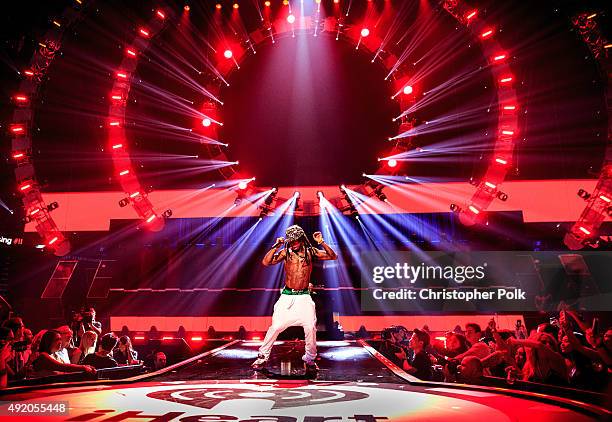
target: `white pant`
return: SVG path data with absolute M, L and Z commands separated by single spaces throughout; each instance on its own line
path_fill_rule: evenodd
M 303 357 L 304 361 L 313 362 L 317 354 L 316 347 L 316 318 L 315 305 L 309 294 L 295 295 L 288 295 L 282 294 L 274 306 L 274 310 L 272 318 L 272 323 L 267 332 L 259 351 L 268 360 L 273 345 L 279 334 L 287 328 L 291 326 L 302 326 L 305 334 L 305 353 Z

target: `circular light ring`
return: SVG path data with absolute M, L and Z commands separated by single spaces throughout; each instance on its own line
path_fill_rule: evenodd
M 469 226 L 483 220 L 484 212 L 497 196 L 500 186 L 504 181 L 511 167 L 516 140 L 518 124 L 518 109 L 517 94 L 514 88 L 515 78 L 506 60 L 506 54 L 499 54 L 503 51 L 495 36 L 495 30 L 482 19 L 478 13 L 474 14 L 474 9 L 460 2 L 455 1 L 451 2 L 445 1 L 443 5 L 445 10 L 471 31 L 474 37 L 478 39 L 485 57 L 490 57 L 490 70 L 494 79 L 497 92 L 498 103 L 497 134 L 496 132 L 492 158 L 475 192 L 468 201 L 468 205 L 462 208 L 459 214 L 460 221 L 465 225 Z M 513 109 L 506 109 L 506 105 L 512 105 Z M 496 186 L 492 190 L 490 186 Z
M 69 253 L 72 245 L 59 229 L 45 203 L 37 181 L 31 154 L 32 148 L 31 130 L 33 123 L 34 111 L 31 100 L 35 97 L 46 74 L 48 69 L 61 45 L 61 41 L 67 30 L 83 18 L 83 8 L 78 5 L 66 8 L 61 17 L 53 20 L 53 24 L 42 38 L 30 61 L 30 68 L 22 72 L 25 78 L 20 82 L 19 89 L 20 95 L 15 98 L 16 106 L 10 126 L 12 141 L 11 156 L 16 163 L 15 176 L 26 214 L 26 219 L 33 223 L 45 246 L 57 256 L 63 256 Z
M 117 101 L 111 97 L 115 96 L 124 99 L 128 98 L 131 86 L 132 77 L 136 70 L 139 58 L 149 46 L 152 39 L 160 32 L 167 22 L 167 12 L 162 19 L 158 11 L 155 11 L 147 23 L 147 36 L 143 37 L 140 33 L 136 32 L 130 44 L 126 45 L 126 52 L 133 52 L 137 54 L 125 54 L 116 71 L 112 76 L 114 80 L 107 119 L 107 133 L 108 149 L 111 153 L 115 172 L 115 176 L 126 195 L 126 199 L 132 206 L 140 218 L 145 221 L 146 227 L 153 231 L 159 231 L 163 229 L 165 222 L 155 211 L 153 205 L 140 182 L 133 167 L 129 149 L 129 144 L 125 130 L 127 102 L 125 100 Z M 134 196 L 135 192 L 142 193 Z

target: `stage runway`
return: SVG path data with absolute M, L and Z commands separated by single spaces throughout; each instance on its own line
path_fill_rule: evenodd
M 478 419 L 490 421 L 507 420 L 545 420 L 566 421 L 600 420 L 611 415 L 599 407 L 521 393 L 507 394 L 500 389 L 456 386 L 445 384 L 412 382 L 410 377 L 381 357 L 363 341 L 326 341 L 318 343 L 320 372 L 311 380 L 304 377 L 300 361 L 303 350 L 303 341 L 278 342 L 273 351 L 269 367 L 269 373 L 279 375 L 274 379 L 252 370 L 249 365 L 257 355 L 258 341 L 233 341 L 155 373 L 116 382 L 102 381 L 81 383 L 77 386 L 60 385 L 55 388 L 40 388 L 5 391 L 0 398 L 4 403 L 13 401 L 22 404 L 42 402 L 65 402 L 70 413 L 53 417 L 57 420 L 88 421 L 154 420 L 159 421 L 245 421 L 322 422 L 327 418 L 368 422 L 389 420 L 472 421 Z M 28 415 L 28 420 L 37 419 Z

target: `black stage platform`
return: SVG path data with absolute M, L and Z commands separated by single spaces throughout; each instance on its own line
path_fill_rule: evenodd
M 311 379 L 304 378 L 301 358 L 304 348 L 303 341 L 278 342 L 273 351 L 267 376 L 250 368 L 250 363 L 256 358 L 259 342 L 232 341 L 155 373 L 142 375 L 119 381 L 99 381 L 64 384 L 48 387 L 23 387 L 6 390 L 0 394 L 2 402 L 18 401 L 22 403 L 61 401 L 68 403 L 69 414 L 44 418 L 38 420 L 101 421 L 183 421 L 316 422 L 348 420 L 366 422 L 421 420 L 432 421 L 563 421 L 608 420 L 611 414 L 600 406 L 538 394 L 511 391 L 506 389 L 420 382 L 396 367 L 363 341 L 331 341 L 318 343 L 320 372 Z M 29 415 L 26 420 L 39 419 Z M 22 415 L 14 420 L 25 420 Z

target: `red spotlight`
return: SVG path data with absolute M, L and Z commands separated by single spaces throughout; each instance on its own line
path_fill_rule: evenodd
M 122 171 L 119 174 L 119 176 L 124 176 L 130 173 L 130 170 L 127 169 Z
M 190 7 L 189 5 L 185 5 L 184 8 L 185 11 L 188 12 L 190 11 Z
M 120 122 L 118 121 L 112 121 L 108 124 L 112 127 L 118 127 L 120 126 Z
M 116 73 L 116 76 L 119 78 L 123 79 L 127 79 L 128 74 L 122 71 L 120 71 Z
M 51 239 L 48 243 L 49 246 L 55 243 L 58 239 L 58 238 L 56 235 L 55 237 Z
M 584 227 L 580 226 L 579 229 L 579 230 L 583 232 L 584 234 L 589 235 L 591 234 L 591 231 L 590 231 Z
M 29 102 L 29 98 L 26 95 L 22 94 L 16 94 L 13 98 L 15 102 L 16 103 L 21 105 L 26 104 Z
M 295 16 L 293 14 L 289 14 L 291 15 L 288 15 L 287 19 L 288 23 L 293 24 L 295 21 Z
M 166 17 L 162 10 L 157 10 L 156 13 L 157 16 L 162 19 L 166 19 L 164 18 Z
M 156 215 L 154 214 L 152 215 L 146 219 L 146 223 L 151 223 L 156 217 Z M 162 338 L 162 340 L 164 339 L 166 338 Z
M 25 157 L 25 154 L 22 152 L 14 152 L 12 156 L 13 159 L 17 159 L 17 160 Z
M 284 6 L 290 5 L 289 4 L 289 0 L 283 0 L 283 2 L 282 2 Z
M 140 28 L 139 30 L 139 34 L 144 37 L 147 38 L 148 38 L 150 34 L 148 30 L 145 28 Z
M 397 166 L 397 160 L 393 159 L 389 159 L 387 163 L 389 167 L 393 168 Z
M 496 161 L 499 164 L 504 165 L 508 164 L 507 160 L 500 158 L 496 158 L 495 162 Z
M 30 77 L 34 76 L 34 72 L 33 71 L 28 69 L 29 70 L 24 70 L 24 72 L 23 72 L 26 76 Z
M 119 149 L 123 147 L 123 145 L 121 144 L 116 144 L 112 146 L 112 149 Z
M 233 54 L 233 53 L 230 49 L 226 49 L 224 52 L 224 56 L 227 60 L 228 59 L 232 58 Z
M 126 49 L 126 53 L 127 55 L 132 57 L 136 57 L 136 55 L 137 55 L 135 50 L 131 48 L 127 48 L 129 49 Z
M 494 56 L 493 56 L 491 61 L 494 63 L 498 63 L 504 61 L 506 58 L 507 57 L 505 53 L 499 53 Z
M 465 16 L 466 21 L 468 21 L 468 22 L 475 18 L 477 15 L 477 10 L 473 10 L 473 11 L 467 13 Z
M 369 29 L 367 28 L 363 28 L 361 31 L 361 37 L 367 37 L 370 33 Z
M 490 38 L 493 34 L 494 33 L 493 29 L 489 28 L 485 29 L 480 35 L 480 36 L 483 40 L 484 39 Z
M 215 6 L 217 10 L 221 10 L 222 9 L 222 5 L 221 3 L 217 3 Z
M 204 339 L 200 336 L 192 336 L 191 339 L 191 341 L 196 342 L 202 341 Z
M 405 95 L 409 95 L 413 93 L 413 87 L 409 85 L 408 85 L 403 88 L 403 92 Z
M 212 122 L 211 119 L 207 118 L 206 118 L 202 120 L 202 124 L 204 127 L 208 127 L 211 126 Z
M 22 124 L 14 124 L 10 125 L 10 132 L 16 135 L 21 135 L 25 133 L 25 126 Z
M 505 76 L 501 78 L 500 78 L 499 82 L 502 84 L 507 84 L 513 81 L 513 77 L 511 76 Z
M 247 188 L 248 183 L 245 181 L 241 181 L 240 183 L 239 181 L 238 188 L 241 190 L 243 190 Z
M 239 8 L 239 4 L 238 3 L 234 3 L 233 6 L 234 9 L 238 9 Z
M 20 191 L 24 192 L 32 188 L 32 187 L 31 183 L 23 183 L 19 188 Z
M 265 7 L 269 7 L 271 6 L 271 2 L 269 1 L 265 1 L 264 4 Z
M 480 212 L 480 210 L 474 206 L 472 205 L 471 205 L 467 208 L 475 214 L 478 215 Z

